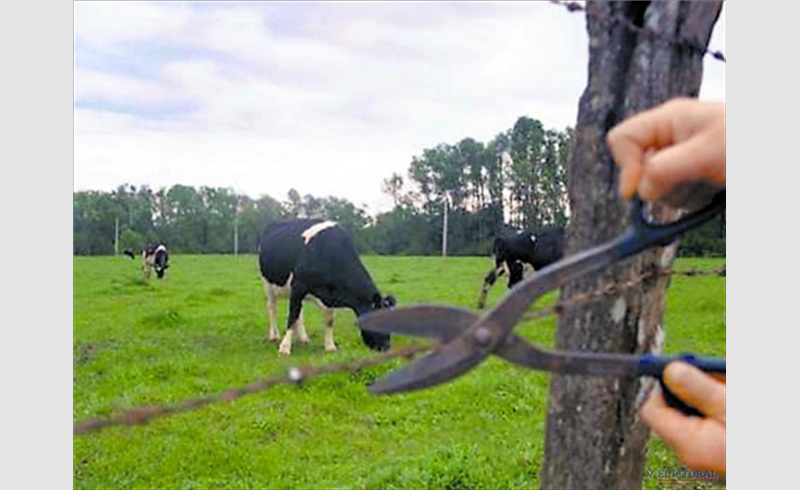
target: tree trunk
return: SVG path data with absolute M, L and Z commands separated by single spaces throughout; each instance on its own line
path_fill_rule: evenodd
M 581 97 L 573 151 L 570 158 L 568 190 L 571 212 L 566 251 L 569 255 L 614 238 L 628 225 L 628 209 L 617 193 L 617 170 L 605 142 L 606 133 L 621 120 L 678 95 L 696 97 L 701 86 L 703 53 L 655 40 L 643 33 L 632 32 L 619 23 L 597 20 L 597 16 L 624 16 L 636 25 L 706 45 L 723 4 L 718 2 L 588 2 L 587 21 L 590 52 L 588 85 Z M 556 375 L 552 376 L 546 429 L 545 458 L 541 480 L 542 488 L 567 489 L 640 488 L 649 432 L 637 419 L 635 399 L 649 381 L 643 378 L 609 378 Z M 564 311 L 557 332 L 557 349 L 567 350 L 630 353 L 661 352 L 663 344 L 663 305 L 669 276 L 653 274 L 637 286 Z M 672 266 L 676 244 L 666 248 L 648 252 L 617 266 L 566 284 L 561 293 L 562 301 L 615 284 L 626 283 L 642 275 Z M 658 205 L 650 212 L 656 219 L 673 219 L 676 212 Z

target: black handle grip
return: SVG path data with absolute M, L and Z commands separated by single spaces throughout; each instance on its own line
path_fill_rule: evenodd
M 726 198 L 724 190 L 717 193 L 711 202 L 703 208 L 687 215 L 671 223 L 659 224 L 649 222 L 645 219 L 644 210 L 644 204 L 638 196 L 634 197 L 631 207 L 631 227 L 616 246 L 619 257 L 628 257 L 654 246 L 665 246 L 670 244 L 683 233 L 708 221 L 725 210 Z

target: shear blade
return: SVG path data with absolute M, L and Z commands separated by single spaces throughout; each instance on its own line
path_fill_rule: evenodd
M 441 349 L 426 356 L 413 363 L 378 380 L 369 387 L 374 394 L 388 394 L 400 392 L 417 390 L 440 384 L 455 378 L 468 371 L 482 361 L 489 354 L 475 349 L 474 345 L 462 337 L 457 337 Z
M 387 394 L 421 389 L 443 383 L 463 374 L 482 361 L 489 354 L 475 349 L 474 344 L 461 336 L 481 318 L 471 311 L 452 307 L 431 305 L 421 305 L 394 310 L 379 310 L 359 317 L 359 325 L 362 329 L 381 333 L 420 336 L 432 338 L 449 343 L 436 352 L 429 354 L 421 359 L 378 380 L 369 387 L 372 392 L 378 394 Z M 515 364 L 540 369 L 546 366 L 546 353 L 514 334 L 510 334 L 507 340 L 498 345 L 493 353 Z
M 379 310 L 360 316 L 358 322 L 361 329 L 379 333 L 427 337 L 444 341 L 448 341 L 455 338 L 461 334 L 480 318 L 469 310 L 443 306 L 420 305 L 393 310 Z

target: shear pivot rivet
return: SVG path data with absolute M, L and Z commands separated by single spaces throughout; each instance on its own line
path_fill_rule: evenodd
M 484 327 L 480 327 L 474 332 L 473 337 L 477 344 L 482 345 L 486 345 L 490 343 L 492 337 L 491 333 L 488 329 Z

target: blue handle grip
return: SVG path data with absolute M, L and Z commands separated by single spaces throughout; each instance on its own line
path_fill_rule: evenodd
M 676 360 L 685 362 L 709 373 L 725 374 L 726 370 L 726 363 L 725 359 L 710 359 L 697 357 L 691 354 L 685 354 L 675 357 L 666 357 L 649 355 L 643 356 L 640 360 L 639 368 L 640 374 L 656 377 L 659 381 L 667 405 L 680 411 L 688 416 L 693 416 L 704 417 L 704 414 L 693 407 L 685 403 L 672 392 L 666 385 L 663 378 L 663 373 L 667 364 Z

